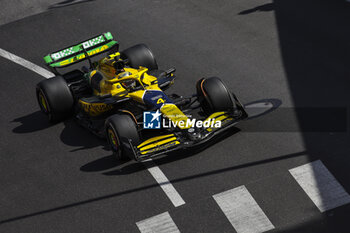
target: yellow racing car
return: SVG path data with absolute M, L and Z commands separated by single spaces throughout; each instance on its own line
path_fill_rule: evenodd
M 202 78 L 196 84 L 196 93 L 186 97 L 174 94 L 166 95 L 163 91 L 174 83 L 175 75 L 175 68 L 160 70 L 153 54 L 145 44 L 139 44 L 119 52 L 119 43 L 114 40 L 111 33 L 107 32 L 66 48 L 50 54 L 44 57 L 45 63 L 56 75 L 55 77 L 39 82 L 36 88 L 37 99 L 42 112 L 46 114 L 51 122 L 55 123 L 66 119 L 72 116 L 82 125 L 100 137 L 106 138 L 113 152 L 117 159 L 134 159 L 139 161 L 167 153 L 171 151 L 196 146 L 207 142 L 216 135 L 231 127 L 248 116 L 243 106 L 234 94 L 230 92 L 222 81 L 218 77 Z M 87 59 L 90 67 L 84 67 L 61 74 L 58 69 L 73 65 Z M 91 58 L 104 53 L 108 55 L 93 62 Z

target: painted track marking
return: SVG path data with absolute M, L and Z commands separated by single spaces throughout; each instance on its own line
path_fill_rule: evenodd
M 155 163 L 151 160 L 145 160 L 144 164 L 153 177 L 157 182 L 163 190 L 175 207 L 181 206 L 181 205 L 185 204 L 185 202 L 165 175 Z
M 168 212 L 166 212 L 155 216 L 141 221 L 136 223 L 141 233 L 180 233 L 180 232 L 175 223 Z
M 44 77 L 48 79 L 49 78 L 53 77 L 54 75 L 53 73 L 31 62 L 9 52 L 0 48 L 0 56 L 1 56 L 24 67 Z
M 341 185 L 329 171 L 320 160 L 319 160 L 313 162 L 288 170 L 294 178 L 301 187 L 321 212 L 322 212 L 344 205 L 350 203 L 350 196 Z
M 235 188 L 218 194 L 213 195 L 213 197 L 229 221 L 238 233 L 255 233 L 268 231 L 274 229 L 274 226 L 254 199 L 244 185 Z

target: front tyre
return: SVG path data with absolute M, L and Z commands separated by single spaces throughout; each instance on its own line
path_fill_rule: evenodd
M 71 116 L 74 102 L 73 96 L 69 88 L 67 83 L 64 78 L 60 76 L 57 76 L 52 78 L 44 80 L 38 83 L 36 89 L 36 94 L 38 102 L 42 112 L 46 114 L 50 122 L 55 123 L 63 120 Z
M 128 144 L 128 139 L 131 139 L 133 145 L 137 145 L 140 143 L 140 139 L 136 123 L 132 116 L 128 114 L 115 114 L 107 119 L 105 124 L 106 134 L 107 139 L 113 153 L 118 160 L 126 160 L 130 159 L 134 157 L 131 148 L 129 148 L 124 144 Z
M 234 108 L 234 103 L 231 94 L 221 79 L 217 77 L 211 77 L 206 79 L 204 78 L 199 80 L 196 85 L 198 100 L 200 103 L 202 110 L 208 115 L 215 112 L 224 111 L 230 111 Z

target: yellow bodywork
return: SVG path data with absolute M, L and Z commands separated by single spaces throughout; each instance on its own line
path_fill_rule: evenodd
M 120 56 L 119 51 L 100 60 L 99 61 L 95 70 L 90 73 L 90 79 L 98 72 L 102 73 L 103 79 L 99 83 L 99 90 L 95 89 L 93 90 L 95 96 L 102 96 L 110 94 L 111 96 L 130 97 L 135 101 L 139 103 L 144 104 L 143 96 L 147 90 L 162 91 L 159 87 L 157 82 L 157 78 L 151 75 L 147 74 L 148 69 L 144 67 L 139 67 L 139 69 L 129 68 L 125 68 L 123 73 L 116 74 L 113 64 L 115 61 L 115 57 Z M 163 115 L 175 122 L 184 121 L 184 123 L 188 119 L 176 105 L 169 103 L 165 103 L 166 101 L 161 97 L 156 100 L 157 104 L 162 104 L 160 110 Z M 80 100 L 79 103 L 85 112 L 92 116 L 97 116 L 109 110 L 113 109 L 112 105 L 101 103 L 90 103 Z M 141 86 L 140 90 L 133 91 L 129 91 L 122 86 L 123 81 L 131 79 L 134 80 Z M 124 72 L 130 72 L 128 77 L 121 77 Z M 185 126 L 178 126 L 183 129 L 189 128 Z
M 124 68 L 125 72 L 131 73 L 131 75 L 126 77 L 120 77 L 123 73 L 116 74 L 113 65 L 115 56 L 120 56 L 119 52 L 118 52 L 100 60 L 96 70 L 101 72 L 104 77 L 100 84 L 100 91 L 94 90 L 94 94 L 99 96 L 110 94 L 113 96 L 122 96 L 131 97 L 137 101 L 142 103 L 142 96 L 145 90 L 161 90 L 157 84 L 157 78 L 153 76 L 147 74 L 148 69 L 144 67 L 139 67 L 139 69 L 128 68 Z M 132 79 L 138 82 L 142 86 L 144 90 L 140 90 L 135 92 L 129 92 L 122 86 L 122 82 L 129 79 Z M 93 72 L 89 75 L 94 76 Z
M 181 143 L 177 140 L 177 137 L 173 134 L 167 134 L 169 135 L 164 135 L 151 138 L 145 141 L 139 145 L 137 147 L 141 153 L 142 154 L 146 154 L 148 153 L 157 151 L 172 147 Z
M 165 115 L 172 121 L 178 124 L 177 125 L 177 126 L 182 129 L 186 129 L 190 128 L 190 126 L 186 126 L 186 124 L 179 124 L 181 121 L 186 123 L 186 122 L 188 119 L 188 117 L 184 114 L 182 112 L 176 105 L 172 104 L 165 104 L 161 107 L 160 111 Z
M 205 121 L 215 121 L 213 122 L 221 121 L 222 125 L 229 121 L 231 121 L 234 119 L 226 112 L 216 112 L 212 114 L 207 118 L 206 117 Z M 205 129 L 209 132 L 210 132 L 218 128 L 212 127 L 214 128 L 210 127 Z
M 97 116 L 114 108 L 113 107 L 113 106 L 108 104 L 102 103 L 92 103 L 86 102 L 80 99 L 79 102 L 80 105 L 85 112 L 92 116 Z

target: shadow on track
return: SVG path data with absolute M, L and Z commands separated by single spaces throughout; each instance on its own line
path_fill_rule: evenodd
M 52 126 L 48 121 L 46 116 L 40 111 L 35 112 L 28 115 L 17 118 L 12 121 L 13 122 L 18 122 L 22 124 L 16 127 L 12 130 L 13 132 L 19 134 L 36 132 L 37 131 L 43 130 Z
M 98 172 L 107 170 L 112 168 L 121 167 L 119 166 L 125 163 L 127 163 L 130 161 L 117 161 L 114 155 L 108 155 L 110 156 L 106 156 L 93 161 L 86 164 L 81 167 L 80 170 L 84 172 Z
M 322 216 L 314 219 L 310 221 L 301 223 L 297 225 L 279 230 L 274 232 L 287 233 L 297 233 L 295 232 L 301 233 L 328 232 L 326 233 L 333 232 L 347 232 L 349 231 L 343 228 L 342 227 L 343 222 L 344 220 L 339 216 L 350 216 L 350 209 L 348 208 L 349 209 L 342 208 L 337 211 L 337 214 L 332 213 L 334 212 L 324 214 L 324 216 L 328 215 L 328 220 L 326 221 L 322 220 Z M 339 231 L 335 230 L 334 226 L 338 226 Z
M 77 4 L 88 2 L 95 1 L 93 0 L 66 0 L 61 2 L 60 2 L 52 5 L 47 8 L 50 9 L 51 9 L 64 7 Z
M 49 209 L 36 212 L 6 219 L 0 220 L 0 225 L 3 224 L 16 221 L 49 213 L 79 206 L 99 201 L 101 201 L 119 196 L 141 191 L 147 189 L 148 189 L 160 186 L 156 183 L 151 185 L 143 186 L 137 188 L 131 189 L 125 191 L 93 198 L 69 204 L 64 205 Z M 184 181 L 217 174 L 222 173 L 228 172 L 233 170 L 242 169 L 251 166 L 255 166 L 261 164 L 276 162 L 282 160 L 300 156 L 304 156 L 307 152 L 303 150 L 302 152 L 294 153 L 280 156 L 269 159 L 252 162 L 224 168 L 210 171 L 194 175 L 171 180 L 171 183 L 178 183 Z M 134 166 L 140 166 L 145 167 L 140 163 L 138 163 Z
M 244 104 L 244 106 L 248 114 L 248 120 L 256 118 L 270 113 L 280 107 L 282 103 L 282 101 L 278 99 L 263 99 L 261 100 L 253 101 L 246 104 Z
M 296 0 L 274 0 L 270 10 L 274 10 L 282 59 L 291 94 L 295 107 L 319 107 L 325 109 L 336 106 L 345 109 L 342 117 L 346 119 L 343 131 L 326 130 L 322 132 L 309 132 L 310 119 L 304 118 L 302 112 L 295 110 L 294 112 L 308 155 L 309 161 L 321 160 L 324 164 L 347 191 L 350 192 L 349 169 L 350 165 L 349 148 L 350 137 L 348 123 L 348 114 L 350 94 L 349 90 L 350 86 L 350 57 L 350 32 L 349 28 L 350 16 L 350 4 L 344 0 L 312 0 L 308 1 Z M 349 205 L 345 205 L 322 214 L 316 222 L 307 222 L 282 231 L 285 232 L 347 232 L 349 213 Z M 263 7 L 266 9 L 266 5 L 264 5 L 238 13 L 242 16 L 259 10 Z M 338 120 L 327 119 L 316 123 L 320 125 L 328 125 Z M 327 199 L 328 197 L 320 193 L 323 199 Z M 330 213 L 338 216 L 333 218 Z
M 72 152 L 89 149 L 94 148 L 102 145 L 104 150 L 108 150 L 109 147 L 106 141 L 96 136 L 83 127 L 78 124 L 75 120 L 71 119 L 64 122 L 65 127 L 62 131 L 60 137 L 61 140 L 64 144 L 78 148 L 71 150 L 71 152 Z
M 274 5 L 273 3 L 269 3 L 267 4 L 263 4 L 265 5 L 258 6 L 254 8 L 246 10 L 240 12 L 239 15 L 244 15 L 256 12 L 266 12 L 273 11 L 274 9 Z
M 64 126 L 60 136 L 60 140 L 65 144 L 74 147 L 78 147 L 70 151 L 72 152 L 89 149 L 100 146 L 103 146 L 103 149 L 107 150 L 108 148 L 107 142 L 97 137 L 81 126 L 72 119 L 70 119 L 63 122 Z M 18 122 L 22 124 L 16 127 L 12 131 L 17 134 L 33 133 L 39 131 L 47 129 L 55 125 L 50 123 L 47 118 L 41 111 L 37 111 L 15 119 L 11 122 Z

